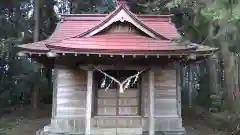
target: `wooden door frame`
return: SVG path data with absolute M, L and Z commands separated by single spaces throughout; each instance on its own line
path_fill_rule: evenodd
M 139 81 L 138 82 L 137 95 L 136 99 L 137 97 L 137 115 L 119 115 L 119 102 L 120 96 L 119 98 L 119 93 L 116 89 L 116 99 L 117 97 L 116 102 L 117 100 L 116 105 L 116 116 L 114 116 L 115 117 L 126 117 L 130 116 L 137 117 L 135 116 L 140 117 L 142 116 L 142 104 L 141 106 L 142 100 L 142 93 L 141 82 L 142 84 L 141 79 L 141 74 L 139 78 L 141 80 Z M 93 99 L 92 109 L 93 107 L 92 117 L 102 117 L 100 116 L 104 117 L 108 116 L 113 117 L 113 116 L 111 115 L 99 115 L 97 114 L 98 108 L 98 92 L 99 88 L 98 87 L 94 87 L 93 92 L 92 101 Z M 119 68 L 116 69 L 114 66 L 110 66 L 108 67 L 107 65 L 107 67 L 103 69 L 101 67 L 101 70 L 118 70 L 119 72 Z M 123 71 L 133 70 L 136 70 L 137 72 L 137 70 L 133 68 L 129 68 L 130 67 L 126 68 L 128 69 L 124 68 Z M 94 80 L 94 75 L 96 74 L 93 74 L 93 78 Z M 120 70 L 122 70 L 121 68 Z M 96 69 L 95 71 L 97 71 Z

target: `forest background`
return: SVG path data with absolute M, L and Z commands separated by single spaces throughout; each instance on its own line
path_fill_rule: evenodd
M 182 66 L 182 96 L 184 106 L 194 108 L 194 114 L 204 115 L 205 118 L 208 115 L 216 121 L 214 114 L 222 114 L 221 122 L 214 125 L 221 128 L 227 128 L 239 132 L 237 127 L 240 123 L 238 116 L 240 112 L 240 60 L 239 56 L 240 46 L 240 1 L 238 0 L 129 0 L 129 4 L 132 12 L 142 14 L 173 14 L 172 22 L 183 37 L 182 42 L 191 42 L 220 48 L 219 52 L 205 60 L 187 64 Z M 25 57 L 18 57 L 17 52 L 18 52 L 17 45 L 46 39 L 52 34 L 60 18 L 60 13 L 107 13 L 113 10 L 116 4 L 114 0 L 1 0 L 0 3 L 0 117 L 20 109 L 31 109 L 35 111 L 47 104 L 51 104 L 52 100 L 52 82 L 51 78 L 52 70 Z M 223 122 L 228 122 L 229 127 L 223 126 L 227 124 Z M 225 115 L 231 116 L 226 119 Z

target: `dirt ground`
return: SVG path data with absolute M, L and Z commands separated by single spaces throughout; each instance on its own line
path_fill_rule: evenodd
M 47 116 L 50 116 L 51 113 L 44 113 L 40 112 L 41 115 L 37 115 L 39 116 L 33 118 L 31 117 L 30 116 L 31 112 L 27 111 L 29 112 L 24 113 L 25 118 L 18 115 L 12 114 L 7 115 L 1 118 L 0 119 L 0 135 L 1 135 L 1 132 L 7 133 L 4 135 L 35 135 L 37 130 L 41 129 L 42 128 L 50 122 L 50 118 Z M 205 126 L 204 122 L 206 122 L 207 121 L 202 121 L 191 119 L 189 119 L 184 121 L 184 127 L 186 128 L 187 134 L 188 135 L 224 135 L 224 133 L 219 131 L 215 131 L 215 130 Z
M 35 112 L 34 113 L 31 109 L 27 109 L 30 107 L 27 107 L 23 109 L 17 109 L 12 113 L 6 114 L 0 117 L 0 131 L 0 135 L 2 135 L 1 133 L 5 133 L 4 135 L 36 135 L 36 131 L 42 128 L 50 122 L 49 116 L 51 115 L 51 106 L 46 105 L 45 108 L 41 108 Z
M 187 132 L 187 135 L 226 135 L 226 133 L 212 129 L 202 124 L 198 124 L 200 123 L 196 120 L 190 120 L 192 121 L 185 122 L 185 126 L 184 126 Z
M 6 135 L 36 135 L 36 131 L 42 128 L 49 123 L 49 118 L 39 118 L 41 119 L 31 120 L 26 120 L 24 124 L 17 126 L 14 127 L 10 129 L 6 129 L 5 131 Z
M 6 132 L 6 135 L 35 135 L 35 134 L 37 130 L 42 128 L 49 123 L 49 118 L 39 118 L 41 119 L 31 120 L 25 121 L 25 123 L 19 126 L 13 127 L 12 129 L 8 129 L 4 132 Z M 214 130 L 204 126 L 204 125 L 197 124 L 193 121 L 192 121 L 188 123 L 187 123 L 185 127 L 187 132 L 187 135 L 223 135 L 225 134 L 219 131 L 214 131 Z

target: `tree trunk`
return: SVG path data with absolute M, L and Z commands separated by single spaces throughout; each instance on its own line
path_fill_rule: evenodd
M 34 34 L 34 42 L 40 41 L 39 40 L 39 0 L 33 0 L 35 1 L 34 6 L 34 19 L 35 23 Z
M 72 0 L 70 0 L 69 3 L 69 13 L 72 14 L 73 7 L 73 3 Z
M 34 18 L 35 22 L 34 35 L 34 42 L 37 42 L 39 39 L 39 0 L 34 0 L 35 4 L 34 2 Z M 35 111 L 33 112 L 37 112 L 38 106 L 38 101 L 39 87 L 37 83 L 39 82 L 37 82 L 33 84 L 34 86 L 33 85 L 32 100 L 32 109 Z
M 238 71 L 239 67 L 239 63 L 238 56 L 236 54 L 232 54 L 234 55 L 232 56 L 234 60 L 233 74 L 234 76 L 233 75 L 234 81 L 233 79 L 234 91 L 235 100 L 234 103 L 234 111 L 238 113 L 240 112 L 240 98 L 239 83 L 239 69 Z
M 39 104 L 38 100 L 39 92 L 39 85 L 37 84 L 39 82 L 37 82 L 34 84 L 33 85 L 32 100 L 32 108 L 34 112 L 38 112 L 37 111 Z
M 217 94 L 215 93 L 219 92 L 220 88 L 219 86 L 218 73 L 217 68 L 218 70 L 218 64 L 217 62 L 219 58 L 217 55 L 216 58 L 209 58 L 208 63 L 209 75 L 210 73 L 209 77 L 211 78 L 209 78 L 211 83 L 210 84 L 210 90 L 211 92 Z
M 226 90 L 226 96 L 225 98 L 226 100 L 225 104 L 233 111 L 237 111 L 237 108 L 235 108 L 236 103 L 235 86 L 234 81 L 235 81 L 234 62 L 234 57 L 230 51 L 229 52 L 228 47 L 227 45 L 223 45 L 222 48 L 222 52 L 221 52 L 223 57 L 224 67 L 225 73 L 224 71 L 225 76 Z
M 193 102 L 193 68 L 192 70 L 193 65 L 191 63 L 188 67 L 188 104 L 189 106 L 187 107 L 192 108 Z

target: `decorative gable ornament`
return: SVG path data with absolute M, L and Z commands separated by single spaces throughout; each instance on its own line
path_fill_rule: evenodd
M 125 21 L 124 17 L 121 17 L 120 21 L 123 22 Z

